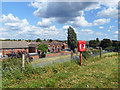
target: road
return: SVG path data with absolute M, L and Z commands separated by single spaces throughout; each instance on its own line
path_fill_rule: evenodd
M 34 67 L 39 66 L 40 67 L 44 67 L 46 65 L 51 64 L 51 65 L 56 62 L 60 62 L 60 63 L 71 60 L 71 55 L 70 54 L 68 55 L 62 55 L 54 57 L 44 58 L 38 60 L 34 60 L 32 63 L 33 68 Z M 79 58 L 79 56 L 75 54 L 73 56 L 73 59 L 75 60 Z M 100 54 L 98 52 L 96 55 L 92 54 L 91 57 L 98 55 Z M 103 52 L 101 53 L 105 53 L 107 52 Z M 74 57 L 74 56 L 78 56 L 76 57 Z
M 53 57 L 45 58 L 37 60 L 34 60 L 34 62 L 32 62 L 33 67 L 40 66 L 40 67 L 44 67 L 46 65 L 51 64 L 51 65 L 56 62 L 60 62 L 60 63 L 71 60 L 70 55 L 61 55 L 63 56 L 59 56 Z

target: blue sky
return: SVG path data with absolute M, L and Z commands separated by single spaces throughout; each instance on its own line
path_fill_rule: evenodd
M 46 39 L 51 39 L 49 38 L 56 40 L 56 39 L 61 40 L 67 40 L 67 29 L 70 25 L 74 28 L 77 35 L 77 39 L 80 40 L 87 40 L 96 39 L 97 37 L 101 40 L 104 38 L 108 38 L 116 40 L 118 39 L 118 10 L 117 1 L 111 2 L 113 3 L 107 2 L 81 2 L 77 3 L 73 2 L 62 2 L 64 3 L 56 2 L 40 2 L 36 1 L 34 2 L 3 2 L 2 5 L 2 19 L 0 20 L 2 23 L 2 27 L 0 27 L 1 32 L 2 30 L 2 35 L 0 38 L 20 39 L 33 39 L 33 40 L 37 38 Z

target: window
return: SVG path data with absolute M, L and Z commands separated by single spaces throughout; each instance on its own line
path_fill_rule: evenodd
M 22 51 L 22 49 L 18 49 L 21 51 Z
M 6 52 L 10 50 L 8 49 L 6 49 Z
M 15 49 L 12 49 L 13 52 Z

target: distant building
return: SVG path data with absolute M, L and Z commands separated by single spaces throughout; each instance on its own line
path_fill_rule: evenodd
M 49 42 L 49 41 L 35 42 L 31 41 L 33 42 L 19 41 L 0 41 L 0 57 L 3 57 L 7 55 L 8 54 L 12 53 L 13 52 L 17 53 L 19 51 L 26 51 L 28 53 L 37 53 L 41 52 L 37 50 L 38 45 L 43 44 L 47 44 L 48 46 L 48 50 L 46 51 L 54 53 L 52 52 L 60 52 L 61 50 L 68 49 L 68 45 L 64 43 L 56 41 Z
M 0 55 L 3 57 L 7 55 L 5 54 L 8 54 L 12 52 L 16 52 L 17 53 L 19 51 L 24 51 L 29 52 L 28 47 L 28 43 L 25 41 L 0 41 Z
M 67 44 L 61 42 L 53 41 L 51 42 L 47 41 L 44 41 L 40 42 L 31 42 L 27 43 L 29 44 L 29 53 L 37 53 L 37 46 L 41 44 L 47 44 L 48 46 L 48 52 L 59 52 L 64 49 L 68 49 L 68 48 Z

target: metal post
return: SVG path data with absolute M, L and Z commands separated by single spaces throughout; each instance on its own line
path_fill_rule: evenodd
M 82 65 L 82 52 L 80 52 L 80 65 Z
M 22 74 L 24 70 L 24 66 L 25 56 L 26 55 L 22 54 Z

